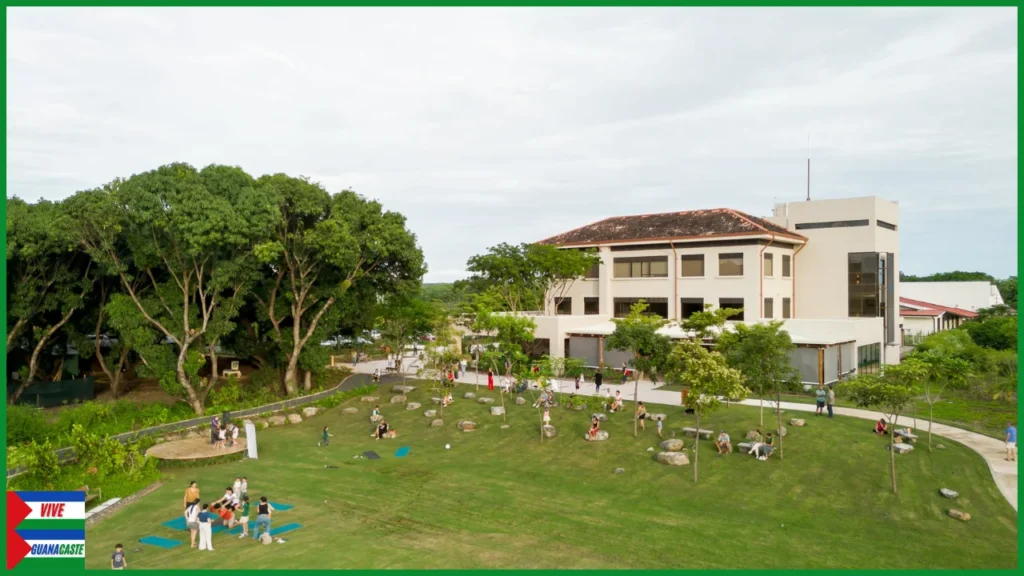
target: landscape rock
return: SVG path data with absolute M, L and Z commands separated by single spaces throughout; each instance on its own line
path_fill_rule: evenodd
M 945 488 L 940 489 L 940 494 L 946 498 L 955 499 L 959 497 L 958 492 Z
M 267 545 L 272 544 L 273 540 L 272 536 L 267 532 L 265 532 L 260 535 L 259 540 L 261 544 Z
M 575 411 L 582 411 L 586 409 L 586 406 L 580 405 L 576 406 L 574 406 L 571 408 Z
M 893 448 L 896 454 L 906 454 L 914 450 L 914 448 L 912 445 L 903 443 L 893 444 Z M 886 445 L 887 450 L 890 445 Z
M 700 429 L 699 434 L 700 438 L 707 440 L 712 438 L 714 432 L 711 430 Z M 683 430 L 684 435 L 692 437 L 696 437 L 698 433 L 697 429 L 689 427 L 685 427 Z
M 645 451 L 649 452 L 653 452 L 656 450 L 652 447 L 650 447 Z
M 185 435 L 186 439 L 202 437 L 205 436 L 199 432 L 195 430 L 189 430 Z M 282 425 L 285 422 L 281 421 Z
M 607 420 L 607 415 L 603 413 L 595 413 L 593 414 L 592 415 L 592 419 L 595 418 L 600 422 L 606 422 Z
M 778 435 L 782 437 L 786 437 L 787 433 L 787 429 L 783 426 L 784 427 L 780 427 L 777 431 Z
M 444 423 L 442 419 L 436 419 L 431 422 L 431 426 L 434 427 L 441 427 L 445 424 Z
M 379 400 L 379 398 L 378 397 L 370 396 L 365 396 L 361 398 L 362 403 L 363 402 L 375 402 Z
M 614 470 L 614 474 L 621 474 L 625 472 L 625 469 L 623 468 L 617 468 Z
M 354 407 L 347 407 L 342 410 L 343 415 L 344 414 L 357 414 L 359 411 L 359 409 Z
M 475 399 L 477 395 L 471 392 L 466 392 L 463 397 L 466 399 Z
M 679 439 L 669 439 L 661 442 L 660 447 L 663 450 L 670 452 L 676 452 L 680 451 L 684 448 L 684 444 L 683 440 Z
M 490 410 L 491 415 L 496 416 L 501 416 L 505 414 L 505 410 L 504 407 L 498 406 L 494 406 L 496 407 L 491 407 Z
M 553 438 L 557 436 L 557 430 L 554 426 L 548 425 L 544 425 L 542 429 L 543 436 L 547 438 Z
M 392 386 L 392 392 L 402 394 L 407 394 L 412 392 L 417 388 L 413 386 L 402 385 Z
M 511 426 L 507 424 L 503 424 L 501 427 L 501 429 L 507 429 L 511 427 Z
M 794 418 L 790 420 L 790 425 L 796 427 L 802 427 L 806 425 L 806 424 L 805 420 L 801 419 Z
M 302 413 L 302 415 L 307 418 L 315 416 L 319 413 L 319 409 L 316 407 L 304 407 Z
M 269 422 L 265 421 L 256 421 L 255 425 L 257 429 L 265 429 L 270 427 L 270 426 Z
M 736 445 L 736 452 L 746 453 L 750 451 L 754 444 L 747 442 L 741 442 Z
M 397 396 L 393 396 L 390 401 L 390 403 L 394 404 L 407 402 L 407 397 L 403 395 L 399 395 Z
M 406 407 L 407 410 L 416 410 L 420 408 L 422 404 L 415 402 L 410 402 Z
M 294 424 L 300 423 L 304 420 L 299 414 L 294 413 L 286 415 L 288 422 Z
M 945 449 L 945 446 L 942 444 L 936 444 L 936 449 Z
M 953 518 L 966 522 L 971 519 L 971 515 L 969 513 L 963 512 L 955 509 L 951 509 L 948 511 L 948 515 Z
M 517 405 L 524 405 L 527 403 L 526 399 L 521 396 L 517 396 L 519 397 L 516 397 L 515 402 Z
M 432 403 L 437 405 L 441 404 L 442 400 L 440 397 L 432 397 L 431 400 Z
M 275 415 L 268 418 L 269 423 L 274 426 L 278 426 L 283 425 L 288 421 L 284 416 L 280 415 Z
M 657 455 L 657 461 L 663 464 L 674 466 L 681 466 L 690 464 L 686 454 L 682 452 L 662 452 Z
M 650 414 L 649 417 L 652 420 L 656 422 L 659 421 L 665 421 L 667 417 L 666 414 L 660 413 L 656 413 L 654 414 Z
M 494 403 L 494 398 L 488 397 L 482 397 L 477 400 L 479 404 L 490 404 Z
M 470 421 L 466 420 L 462 420 L 457 423 L 457 427 L 463 431 L 468 431 L 475 430 L 477 425 L 475 422 Z
M 747 432 L 745 436 L 745 440 L 752 441 L 756 437 L 757 433 L 756 431 L 752 430 Z
M 593 442 L 607 441 L 609 439 L 609 435 L 608 431 L 604 430 L 598 430 L 595 436 L 591 437 L 589 433 L 585 434 L 584 438 L 588 441 Z
M 427 410 L 424 412 L 424 416 L 428 418 L 435 418 L 438 412 L 437 410 Z

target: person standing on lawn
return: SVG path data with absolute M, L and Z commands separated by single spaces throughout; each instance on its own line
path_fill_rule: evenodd
M 600 390 L 603 380 L 603 374 L 599 369 L 595 374 L 594 378 L 596 389 L 596 394 L 600 394 Z
M 818 389 L 816 392 L 816 415 L 820 416 L 825 406 L 826 394 L 823 387 L 820 383 Z
M 200 512 L 200 501 L 197 497 L 194 501 L 190 502 L 184 513 L 187 526 L 190 532 L 191 549 L 196 547 L 196 539 L 200 529 L 198 517 Z
M 122 544 L 118 543 L 115 547 L 115 549 L 111 557 L 111 568 L 114 570 L 122 570 L 127 568 L 127 564 Z
M 199 533 L 199 551 L 206 550 L 213 551 L 212 540 L 212 519 L 214 515 L 209 510 L 209 504 L 202 504 L 202 511 L 198 513 Z
M 239 512 L 238 513 L 238 523 L 240 523 L 242 527 L 242 532 L 238 539 L 243 539 L 249 535 L 248 528 L 250 509 L 250 504 L 248 496 L 242 496 L 242 504 Z
M 487 386 L 489 391 L 494 391 L 494 374 L 492 369 L 488 369 L 487 376 Z
M 198 487 L 196 481 L 192 480 L 190 483 L 185 493 L 184 498 L 184 507 L 186 508 L 195 501 L 200 498 L 200 492 Z
M 1014 424 L 1011 421 L 1006 430 L 1006 448 L 1007 454 L 1006 461 L 1016 461 L 1017 453 L 1017 430 Z
M 260 498 L 255 525 L 253 531 L 253 538 L 258 539 L 262 529 L 270 536 L 271 530 L 271 515 L 274 509 L 270 504 L 265 496 Z
M 827 394 L 826 400 L 828 415 L 829 419 L 833 417 L 833 408 L 835 401 L 835 395 L 834 386 L 830 385 Z

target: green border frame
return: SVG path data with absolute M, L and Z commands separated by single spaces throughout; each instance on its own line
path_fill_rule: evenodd
M 270 0 L 215 0 L 208 2 L 189 0 L 174 1 L 118 0 L 94 1 L 84 0 L 5 0 L 5 7 L 288 7 L 561 7 L 874 7 L 1019 7 L 1019 0 L 944 1 L 940 0 L 908 0 L 898 1 L 868 0 L 861 2 L 817 0 L 760 1 L 746 0 L 691 1 L 681 0 L 640 0 L 636 2 L 609 0 L 514 1 L 506 0 L 442 0 L 356 1 L 332 0 L 285 2 Z M 25 560 L 14 570 L 24 573 L 62 573 L 68 576 L 81 573 L 96 573 L 100 571 L 85 570 L 83 560 L 71 559 Z M 643 571 L 653 576 L 677 576 L 710 572 L 726 572 L 738 574 L 788 574 L 793 570 L 720 570 L 716 571 L 678 570 Z M 417 570 L 377 571 L 345 571 L 357 575 L 386 573 L 398 576 L 429 573 L 480 574 L 492 572 L 488 570 Z M 916 570 L 802 570 L 806 573 L 878 574 L 888 573 L 915 574 L 930 574 L 936 571 Z M 242 570 L 189 570 L 190 574 L 217 574 L 221 576 L 250 575 L 252 569 Z M 504 574 L 516 575 L 557 574 L 559 570 L 501 570 Z M 963 570 L 957 574 L 1010 574 L 1018 572 L 1009 570 Z M 6 448 L 6 407 L 0 415 L 0 433 Z M 6 281 L 0 287 L 3 297 L 0 301 L 0 310 L 6 318 Z M 171 575 L 185 572 L 173 570 L 151 570 L 145 572 L 160 575 Z M 336 570 L 310 570 L 303 573 L 330 575 Z M 1020 238 L 1018 233 L 1018 271 L 1024 259 L 1020 250 Z M 0 373 L 6 373 L 6 354 L 0 360 Z M 3 33 L 6 40 L 7 9 L 3 13 Z M 0 209 L 6 231 L 6 202 Z M 1018 515 L 1018 553 L 1021 547 L 1020 519 Z M 6 279 L 6 259 L 0 262 L 2 274 Z M 1018 83 L 1021 69 L 1020 50 L 1018 45 Z M 613 573 L 609 571 L 581 571 L 577 573 Z M 1024 211 L 1018 201 L 1018 221 Z M 6 497 L 1 505 L 6 519 Z M 7 118 L 5 113 L 2 122 L 6 134 Z M 1020 122 L 1020 107 L 1018 102 L 1018 135 Z M 1019 327 L 1019 336 L 1024 336 L 1024 327 Z M 268 570 L 285 574 L 286 570 Z M 2 169 L 6 178 L 6 161 Z M 1018 166 L 1018 195 L 1019 199 L 1019 170 Z M 1018 406 L 1018 423 L 1021 412 Z M 6 449 L 3 460 L 6 465 Z M 6 248 L 6 233 L 3 241 Z

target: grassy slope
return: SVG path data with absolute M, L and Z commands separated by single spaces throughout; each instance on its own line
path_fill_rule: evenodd
M 173 472 L 166 486 L 87 531 L 89 568 L 104 568 L 113 545 L 151 535 L 188 539 L 158 525 L 179 514 L 183 487 L 194 478 L 209 496 L 241 473 L 250 478 L 250 494 L 297 506 L 275 516 L 275 524 L 301 522 L 305 528 L 285 536 L 287 543 L 264 547 L 230 537 L 213 537 L 217 552 L 201 554 L 186 547 L 165 551 L 148 546 L 128 556 L 133 567 L 264 568 L 1015 568 L 1017 513 L 1003 500 L 980 456 L 954 442 L 931 454 L 922 449 L 898 458 L 900 496 L 891 495 L 884 442 L 869 433 L 870 422 L 845 418 L 815 419 L 786 437 L 786 459 L 761 462 L 743 454 L 716 458 L 712 442 L 701 443 L 700 484 L 693 485 L 691 468 L 658 465 L 646 450 L 658 440 L 652 428 L 633 440 L 630 417 L 613 415 L 608 443 L 590 444 L 581 440 L 588 423 L 587 413 L 552 411 L 559 438 L 539 443 L 538 414 L 527 406 L 508 405 L 510 430 L 478 403 L 461 399 L 462 387 L 454 408 L 447 409 L 444 428 L 430 428 L 422 410 L 433 407 L 418 389 L 410 397 L 427 405 L 414 412 L 382 401 L 385 415 L 402 437 L 378 443 L 369 438 L 368 404 L 352 401 L 363 413 L 348 417 L 337 409 L 301 424 L 264 431 L 259 436 L 260 460 Z M 713 416 L 710 427 L 728 429 L 735 440 L 757 424 L 756 408 L 733 407 Z M 665 434 L 694 422 L 671 408 Z M 963 524 L 944 515 L 951 505 L 970 512 L 975 519 Z M 457 432 L 454 423 L 469 416 L 482 426 L 472 433 Z M 327 424 L 335 435 L 329 448 L 317 448 L 318 433 Z M 956 488 L 962 496 L 956 505 L 937 494 L 939 487 Z M 381 461 L 353 460 L 353 455 L 373 448 L 383 455 Z M 412 455 L 400 460 L 390 455 L 400 445 L 412 446 Z

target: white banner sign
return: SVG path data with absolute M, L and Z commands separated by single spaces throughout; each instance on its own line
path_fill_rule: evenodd
M 246 439 L 247 443 L 248 457 L 254 459 L 258 459 L 257 451 L 256 430 L 254 423 L 246 419 L 245 424 Z

